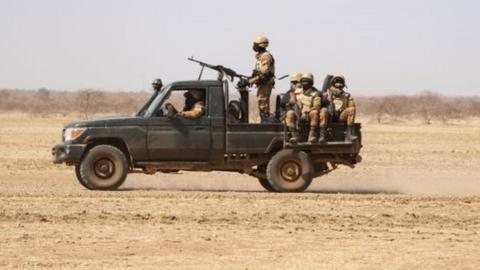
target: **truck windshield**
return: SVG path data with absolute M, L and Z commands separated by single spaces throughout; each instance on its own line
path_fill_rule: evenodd
M 153 111 L 157 107 L 159 102 L 163 99 L 163 97 L 170 87 L 170 85 L 167 85 L 159 91 L 156 91 L 150 98 L 147 102 L 137 114 L 137 116 L 143 117 L 147 115 Z

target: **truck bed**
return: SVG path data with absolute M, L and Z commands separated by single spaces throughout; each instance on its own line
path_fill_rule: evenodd
M 360 139 L 355 143 L 345 142 L 345 124 L 341 123 L 332 123 L 327 126 L 326 134 L 327 144 L 314 144 L 306 143 L 309 127 L 302 125 L 300 128 L 300 142 L 295 145 L 289 144 L 284 142 L 285 132 L 284 125 L 280 123 L 258 124 L 237 123 L 227 125 L 226 138 L 226 154 L 253 153 L 268 153 L 273 147 L 290 148 L 299 149 L 329 154 L 349 154 L 358 153 L 361 147 L 361 124 L 355 124 L 356 134 Z

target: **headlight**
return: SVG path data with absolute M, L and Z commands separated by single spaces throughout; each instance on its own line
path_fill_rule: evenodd
M 74 140 L 79 137 L 85 132 L 87 128 L 68 128 L 66 129 L 65 129 L 63 137 L 64 141 L 69 141 Z

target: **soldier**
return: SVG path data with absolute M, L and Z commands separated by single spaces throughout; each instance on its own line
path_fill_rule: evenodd
M 317 141 L 316 130 L 319 124 L 319 114 L 321 107 L 321 98 L 318 91 L 313 87 L 314 79 L 312 73 L 306 73 L 302 75 L 302 76 L 300 81 L 302 85 L 303 91 L 296 95 L 297 102 L 301 109 L 301 118 L 309 123 L 310 127 L 309 133 L 307 141 L 310 143 L 316 143 Z
M 152 82 L 152 86 L 155 91 L 160 91 L 163 86 L 162 80 L 157 78 L 158 79 L 156 79 Z
M 290 143 L 295 144 L 298 142 L 298 138 L 297 121 L 299 116 L 295 110 L 297 108 L 298 108 L 296 96 L 303 92 L 302 86 L 300 82 L 302 75 L 301 73 L 294 73 L 290 75 L 290 89 L 286 93 L 288 96 L 288 101 L 285 105 L 285 111 L 284 122 L 287 129 Z
M 186 105 L 183 111 L 178 113 L 178 116 L 183 117 L 189 119 L 196 119 L 202 116 L 205 112 L 205 105 L 203 96 L 203 92 L 201 90 L 193 89 L 194 90 L 189 90 L 188 93 L 191 96 L 185 98 L 192 98 L 192 101 L 186 101 Z M 188 103 L 193 104 L 190 109 L 187 106 Z
M 270 97 L 274 84 L 275 69 L 274 64 L 275 61 L 273 57 L 270 52 L 266 50 L 269 44 L 269 39 L 263 36 L 259 36 L 254 40 L 253 49 L 256 53 L 256 64 L 253 73 L 248 82 L 252 85 L 253 83 L 257 88 L 257 100 L 259 111 L 260 117 L 262 122 L 266 121 L 270 116 Z
M 348 93 L 343 90 L 346 86 L 344 75 L 339 75 L 333 77 L 331 81 L 329 91 L 335 107 L 336 114 L 334 118 L 342 122 L 346 122 L 347 126 L 346 135 L 345 141 L 351 142 L 357 139 L 357 136 L 354 135 L 354 127 L 356 112 L 356 105 L 352 96 Z

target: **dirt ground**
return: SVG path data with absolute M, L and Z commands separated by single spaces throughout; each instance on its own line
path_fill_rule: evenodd
M 55 166 L 51 163 L 50 147 L 60 141 L 61 126 L 70 120 L 63 117 L 37 118 L 16 114 L 0 115 L 0 268 L 41 269 L 123 269 L 336 269 L 480 269 L 480 120 L 474 120 L 447 125 L 435 124 L 430 126 L 400 123 L 381 125 L 365 122 L 363 127 L 364 137 L 363 162 L 355 169 L 343 168 L 316 180 L 307 193 L 298 194 L 265 193 L 255 179 L 245 175 L 213 172 L 199 173 L 158 174 L 154 176 L 130 175 L 120 192 L 94 192 L 83 189 L 76 181 L 71 167 Z

